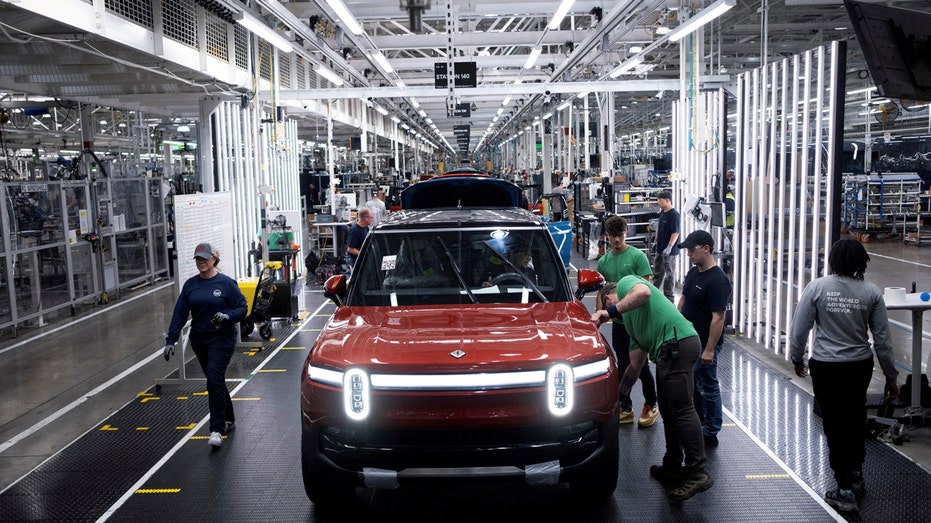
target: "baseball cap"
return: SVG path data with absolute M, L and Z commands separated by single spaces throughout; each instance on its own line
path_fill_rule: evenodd
M 198 258 L 209 259 L 217 256 L 216 251 L 211 244 L 207 243 L 201 243 L 196 246 L 193 257 Z
M 683 249 L 692 248 L 699 245 L 707 245 L 713 248 L 714 246 L 714 238 L 706 231 L 700 229 L 689 234 L 685 240 L 678 244 L 678 248 Z

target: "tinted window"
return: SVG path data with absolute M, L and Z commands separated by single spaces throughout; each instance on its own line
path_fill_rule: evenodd
M 387 306 L 435 304 L 498 303 L 526 303 L 546 301 L 569 301 L 570 296 L 563 265 L 557 254 L 547 231 L 536 228 L 504 228 L 398 231 L 381 231 L 372 234 L 353 270 L 348 304 L 359 306 Z

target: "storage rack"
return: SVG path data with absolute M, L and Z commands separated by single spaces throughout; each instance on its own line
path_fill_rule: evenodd
M 845 225 L 849 231 L 860 235 L 867 240 L 871 234 L 902 234 L 905 239 L 913 229 L 920 235 L 920 214 L 919 207 L 921 191 L 921 178 L 915 173 L 891 173 L 885 174 L 846 175 L 844 179 L 844 213 Z
M 612 183 L 612 187 L 614 207 L 614 214 L 626 218 L 628 222 L 628 232 L 627 243 L 642 249 L 650 247 L 654 231 L 650 230 L 650 221 L 658 217 L 660 212 L 657 201 L 656 195 L 663 188 L 657 187 L 634 187 L 627 183 Z

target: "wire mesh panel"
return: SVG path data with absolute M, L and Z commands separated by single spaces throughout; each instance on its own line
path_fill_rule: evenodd
M 236 66 L 244 70 L 249 70 L 249 32 L 243 27 L 238 25 L 234 25 L 234 40 L 235 62 Z
M 195 48 L 197 48 L 197 43 L 196 8 L 194 3 L 186 0 L 163 0 L 164 35 L 175 40 Z
M 291 67 L 290 54 L 280 51 L 276 51 L 276 54 L 278 62 L 279 86 L 282 88 L 287 89 L 292 87 L 292 82 Z
M 210 55 L 226 62 L 229 61 L 228 30 L 230 24 L 216 16 L 208 12 L 206 15 L 206 52 Z
M 307 85 L 306 79 L 307 63 L 302 57 L 298 56 L 296 58 L 295 76 L 296 76 L 296 84 L 297 89 L 305 89 Z
M 105 9 L 114 14 L 150 29 L 153 29 L 153 9 L 151 0 L 105 0 Z

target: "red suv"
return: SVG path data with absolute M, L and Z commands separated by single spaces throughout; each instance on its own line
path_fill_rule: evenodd
M 308 354 L 302 377 L 302 467 L 306 493 L 315 504 L 339 504 L 352 498 L 356 487 L 392 489 L 422 480 L 470 479 L 524 481 L 533 486 L 568 482 L 572 494 L 587 501 L 605 499 L 615 491 L 618 471 L 618 371 L 614 353 L 591 321 L 589 312 L 574 294 L 547 226 L 529 211 L 514 207 L 460 208 L 412 209 L 391 213 L 368 235 L 349 281 L 343 274 L 326 281 L 325 294 L 339 305 Z M 579 270 L 579 294 L 596 289 L 603 282 L 597 271 Z

